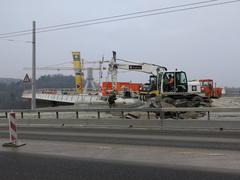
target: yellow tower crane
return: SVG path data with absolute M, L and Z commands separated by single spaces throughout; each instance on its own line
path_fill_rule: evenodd
M 73 60 L 73 64 L 75 73 L 75 77 L 76 91 L 77 94 L 82 94 L 83 90 L 83 78 L 84 80 L 83 74 L 81 62 L 80 60 L 81 60 L 80 56 L 80 52 L 76 51 L 74 51 L 73 53 L 72 51 Z

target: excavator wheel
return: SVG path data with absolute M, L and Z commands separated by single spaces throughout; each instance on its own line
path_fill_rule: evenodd
M 184 99 L 179 99 L 175 100 L 174 105 L 176 107 L 189 107 L 188 103 L 189 105 L 189 101 L 187 99 L 183 98 Z
M 173 98 L 169 97 L 165 97 L 161 100 L 165 103 L 166 103 L 174 105 L 175 101 Z
M 199 96 L 194 96 L 191 100 L 193 104 L 192 108 L 193 107 L 199 107 L 201 103 L 202 101 L 203 103 L 203 98 Z

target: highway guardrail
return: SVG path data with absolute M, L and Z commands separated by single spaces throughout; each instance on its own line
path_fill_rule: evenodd
M 178 114 L 182 112 L 203 112 L 207 113 L 207 119 L 210 120 L 211 116 L 210 117 L 211 113 L 216 112 L 240 112 L 240 108 L 217 107 L 203 107 L 199 108 L 200 107 L 196 108 L 56 108 L 52 109 L 50 108 L 32 109 L 34 110 L 28 109 L 12 109 L 0 110 L 0 113 L 5 113 L 5 116 L 7 119 L 8 113 L 13 111 L 21 114 L 21 118 L 23 119 L 24 117 L 24 113 L 37 113 L 39 120 L 41 117 L 41 113 L 52 112 L 56 114 L 56 119 L 60 118 L 59 117 L 59 113 L 69 112 L 73 112 L 76 113 L 76 119 L 80 118 L 79 117 L 79 112 L 86 112 L 97 113 L 97 118 L 100 119 L 101 117 L 101 113 L 106 113 L 117 112 L 121 113 L 122 118 L 124 118 L 125 113 L 138 112 L 143 112 L 147 113 L 147 118 L 150 119 L 150 113 L 159 113 L 162 120 L 163 118 L 164 120 L 164 113 L 169 112 L 176 113 L 176 118 L 178 119 L 179 118 Z

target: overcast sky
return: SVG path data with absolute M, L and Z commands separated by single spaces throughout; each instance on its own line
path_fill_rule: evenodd
M 177 68 L 186 71 L 188 75 L 188 79 L 198 79 L 209 78 L 213 79 L 221 86 L 240 86 L 240 79 L 238 73 L 240 65 L 240 2 L 237 3 L 192 10 L 190 11 L 180 12 L 110 23 L 103 24 L 58 31 L 37 34 L 37 66 L 44 66 L 62 63 L 62 62 L 71 61 L 71 52 L 78 49 L 82 54 L 82 58 L 89 60 L 98 60 L 104 55 L 105 59 L 110 59 L 112 54 L 112 50 L 117 51 L 118 58 L 133 60 L 140 62 L 146 62 L 153 63 L 165 66 L 169 69 L 173 69 Z M 119 1 L 107 0 L 89 0 L 87 1 L 79 0 L 0 0 L 1 4 L 0 9 L 0 18 L 1 26 L 0 33 L 4 33 L 29 29 L 31 29 L 33 20 L 37 21 L 37 28 L 42 27 L 80 21 L 90 19 L 140 11 L 188 3 L 197 2 L 202 0 L 123 0 Z M 22 69 L 25 67 L 30 67 L 32 54 L 31 43 L 26 43 L 21 41 L 31 41 L 31 35 L 9 38 L 17 41 L 12 41 L 0 40 L 0 58 L 1 66 L 0 77 L 23 78 L 26 72 L 31 72 Z M 125 73 L 120 75 L 120 80 L 130 80 L 139 82 L 147 80 L 148 74 L 131 73 L 128 75 Z M 43 74 L 52 74 L 57 72 L 43 72 L 37 71 L 38 77 Z M 60 72 L 67 74 L 73 74 L 73 72 Z

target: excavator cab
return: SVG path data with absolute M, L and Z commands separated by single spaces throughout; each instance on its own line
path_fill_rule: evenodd
M 172 92 L 188 92 L 188 88 L 187 79 L 186 73 L 182 71 L 166 71 L 168 72 L 164 72 L 162 76 L 162 88 L 159 90 L 163 90 L 161 92 L 165 93 Z M 161 84 L 160 82 L 159 84 Z
M 158 87 L 157 76 L 153 75 L 152 74 L 149 78 L 149 82 L 144 84 L 140 87 L 140 96 L 144 97 L 145 96 L 154 97 L 158 95 L 159 94 Z
M 185 92 L 188 92 L 188 86 L 186 73 L 182 71 L 166 71 L 164 72 L 160 72 L 156 75 L 151 75 L 149 79 L 149 83 L 144 84 L 140 89 L 140 96 L 144 99 L 149 97 L 153 97 L 157 96 L 162 93 L 169 93 L 173 94 Z
M 149 81 L 150 87 L 150 91 L 158 90 L 157 89 L 157 76 L 153 75 L 151 75 Z

